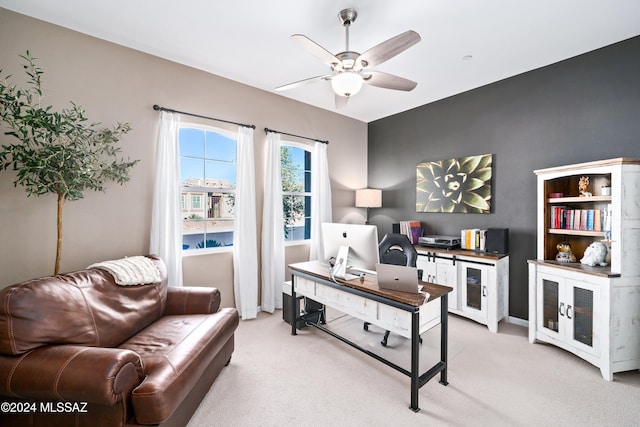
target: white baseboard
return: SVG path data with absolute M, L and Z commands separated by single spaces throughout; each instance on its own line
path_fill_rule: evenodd
M 528 328 L 529 323 L 528 320 L 523 319 L 511 316 L 510 315 L 507 319 L 508 322 L 514 324 Z

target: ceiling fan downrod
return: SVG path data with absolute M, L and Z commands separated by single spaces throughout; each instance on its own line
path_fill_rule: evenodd
M 343 9 L 338 16 L 340 21 L 345 28 L 345 44 L 346 48 L 345 51 L 349 53 L 349 31 L 350 25 L 357 19 L 357 14 L 356 10 L 352 9 Z

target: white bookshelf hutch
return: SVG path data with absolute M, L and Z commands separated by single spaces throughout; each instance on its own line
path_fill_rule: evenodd
M 603 378 L 613 381 L 613 374 L 617 372 L 640 369 L 640 159 L 617 158 L 606 160 L 537 170 L 537 260 L 529 260 L 529 341 L 533 343 L 537 341 L 553 344 L 574 354 L 600 368 Z M 610 212 L 610 237 L 606 230 L 581 230 L 559 228 L 551 222 L 553 207 L 577 210 L 598 210 Z M 586 248 L 593 242 L 607 239 L 610 246 L 610 263 L 606 266 L 588 266 L 580 263 Z M 556 262 L 557 245 L 564 242 L 570 244 L 577 262 Z M 578 183 L 581 177 L 589 177 L 591 196 L 581 197 L 578 193 Z M 601 190 L 609 185 L 611 190 Z

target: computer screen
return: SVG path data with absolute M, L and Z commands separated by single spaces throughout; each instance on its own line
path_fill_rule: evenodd
M 334 270 L 336 277 L 345 278 L 346 273 L 359 274 L 359 272 L 371 273 L 375 274 L 376 266 L 379 260 L 377 227 L 373 225 L 330 223 L 323 223 L 322 228 L 323 246 L 326 259 L 335 258 L 335 265 Z

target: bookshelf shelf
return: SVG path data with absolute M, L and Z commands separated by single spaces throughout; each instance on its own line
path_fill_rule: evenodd
M 548 198 L 546 203 L 553 204 L 558 204 L 579 203 L 584 204 L 596 202 L 608 202 L 610 203 L 612 199 L 611 196 L 593 196 L 589 197 L 570 197 Z
M 606 232 L 602 231 L 579 230 L 565 229 L 556 229 L 552 228 L 547 231 L 550 234 L 562 235 L 571 236 L 587 236 L 604 238 Z

